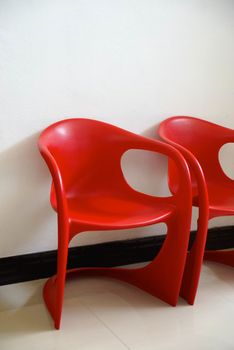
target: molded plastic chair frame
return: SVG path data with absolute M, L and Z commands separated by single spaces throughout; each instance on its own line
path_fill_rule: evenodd
M 203 258 L 234 266 L 234 251 L 205 251 L 205 245 L 207 236 L 208 220 L 218 216 L 230 215 L 234 215 L 234 206 L 232 212 L 221 208 L 217 209 L 213 208 L 209 201 L 209 196 L 208 185 L 211 178 L 216 176 L 217 173 L 226 180 L 231 181 L 224 173 L 219 163 L 218 157 L 219 151 L 223 145 L 230 142 L 234 143 L 234 131 L 232 130 L 204 120 L 198 118 L 183 116 L 176 116 L 164 120 L 160 125 L 158 132 L 162 139 L 178 149 L 184 157 L 188 163 L 190 170 L 193 175 L 195 180 L 192 184 L 193 190 L 193 205 L 198 206 L 199 210 L 198 229 L 196 239 L 189 254 L 197 254 L 197 266 L 202 263 L 202 256 Z M 217 135 L 214 135 L 216 139 L 214 143 L 206 140 L 198 139 L 198 143 L 207 142 L 209 150 L 212 153 L 207 154 L 207 162 L 213 163 L 212 169 L 206 172 L 207 164 L 200 162 L 188 148 L 183 146 L 178 142 L 174 141 L 172 137 L 168 136 L 168 131 L 170 128 L 170 123 L 181 120 L 181 118 L 203 124 L 205 126 L 211 126 L 216 128 L 220 131 L 217 142 Z M 171 179 L 171 185 L 173 188 L 173 179 Z M 193 131 L 191 127 L 191 134 Z M 195 193 L 197 190 L 197 196 Z
M 53 179 L 52 186 L 52 197 L 54 190 L 56 196 L 58 221 L 58 242 L 57 275 L 49 279 L 46 283 L 44 289 L 44 298 L 49 311 L 54 320 L 55 328 L 59 329 L 60 325 L 64 293 L 65 280 L 67 272 L 82 272 L 98 274 L 120 279 L 136 286 L 146 291 L 172 305 L 176 305 L 179 296 L 185 265 L 187 270 L 185 274 L 184 281 L 189 279 L 189 271 L 193 268 L 190 257 L 186 263 L 187 252 L 190 232 L 192 200 L 190 175 L 187 163 L 179 151 L 169 145 L 162 142 L 146 138 L 105 123 L 87 119 L 68 119 L 56 123 L 50 126 L 41 133 L 39 140 L 39 148 L 42 155 L 47 164 Z M 174 210 L 166 217 L 157 217 L 157 208 L 155 211 L 155 223 L 165 222 L 168 227 L 168 233 L 162 248 L 157 256 L 148 265 L 141 268 L 132 269 L 120 268 L 83 268 L 67 271 L 67 266 L 68 246 L 71 239 L 79 233 L 89 230 L 95 230 L 95 228 L 88 225 L 80 224 L 79 229 L 73 227 L 69 212 L 66 190 L 62 172 L 48 145 L 47 134 L 53 131 L 57 126 L 63 126 L 69 123 L 83 123 L 86 121 L 97 124 L 102 128 L 106 128 L 123 134 L 127 142 L 121 146 L 121 150 L 119 154 L 119 167 L 122 155 L 129 149 L 138 149 L 150 151 L 158 153 L 170 158 L 175 162 L 180 176 L 180 184 L 177 192 L 170 197 L 162 197 L 160 201 L 171 204 Z M 104 226 L 96 228 L 96 230 L 106 230 L 126 228 L 125 224 L 114 227 Z M 189 288 L 188 283 L 183 282 L 183 295 L 190 303 L 188 290 Z M 130 226 L 133 227 L 151 225 L 150 221 Z M 106 139 L 107 148 L 106 152 L 112 152 Z M 134 190 L 126 183 L 133 192 L 138 192 Z M 145 194 L 141 195 L 144 196 L 153 197 Z M 105 132 L 103 136 L 105 139 Z

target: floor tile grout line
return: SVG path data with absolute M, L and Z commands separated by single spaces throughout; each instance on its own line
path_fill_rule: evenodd
M 102 319 L 88 306 L 85 302 L 81 301 L 83 305 L 85 305 L 98 321 L 100 321 L 110 332 L 119 342 L 120 340 L 120 342 L 126 349 L 131 350 L 131 348 L 116 334 Z

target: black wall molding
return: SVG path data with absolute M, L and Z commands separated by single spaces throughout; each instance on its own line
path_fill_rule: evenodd
M 118 241 L 79 247 L 69 248 L 68 268 L 106 266 L 108 267 L 126 265 L 141 262 L 146 262 L 152 260 L 160 250 L 166 235 L 156 236 L 130 240 Z M 56 265 L 57 251 L 50 251 L 23 255 L 0 258 L 0 285 L 9 284 L 38 279 L 48 277 L 56 273 Z M 234 226 L 227 226 L 209 229 L 206 248 L 210 250 L 234 248 Z M 195 232 L 191 232 L 190 247 L 195 237 Z

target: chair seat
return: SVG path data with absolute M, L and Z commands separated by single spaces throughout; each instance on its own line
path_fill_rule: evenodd
M 141 200 L 137 200 L 133 197 L 127 198 L 105 196 L 94 196 L 87 198 L 81 198 L 69 199 L 68 205 L 69 209 L 69 216 L 72 224 L 93 226 L 108 229 L 134 227 L 153 224 L 162 221 L 167 218 L 173 213 L 174 205 L 166 203 L 162 203 L 162 200 L 159 201 L 155 198 L 148 197 L 149 199 L 144 196 L 141 197 Z

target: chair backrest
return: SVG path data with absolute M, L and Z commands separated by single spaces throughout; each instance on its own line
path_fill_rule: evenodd
M 219 161 L 219 153 L 220 149 L 225 143 L 234 142 L 234 131 L 232 130 L 207 121 L 196 118 L 183 116 L 169 118 L 162 122 L 159 129 L 159 134 L 162 138 L 170 143 L 176 144 L 182 146 L 191 152 L 199 162 L 203 170 L 206 180 L 211 181 L 225 181 L 229 183 L 233 181 L 225 175 Z M 192 182 L 196 182 L 194 178 Z
M 58 165 L 64 181 L 67 193 L 69 193 L 69 187 L 71 183 L 74 187 L 74 178 L 76 179 L 75 183 L 80 195 L 84 192 L 86 196 L 88 192 L 95 193 L 96 191 L 107 192 L 111 187 L 112 191 L 118 191 L 120 187 L 126 189 L 130 189 L 123 176 L 121 168 L 121 156 L 129 147 L 135 135 L 131 133 L 106 123 L 94 120 L 81 118 L 79 119 L 68 119 L 60 121 L 50 126 L 43 131 L 39 139 L 39 148 L 41 153 L 48 152 L 52 154 Z
M 109 124 L 99 121 L 88 119 L 76 118 L 63 120 L 51 125 L 41 133 L 38 143 L 39 149 L 47 164 L 51 172 L 53 178 L 51 196 L 51 201 L 52 205 L 56 210 L 56 199 L 55 190 L 59 188 L 60 175 L 62 179 L 63 189 L 67 197 L 95 195 L 122 194 L 126 196 L 127 193 L 137 194 L 137 191 L 132 188 L 126 181 L 121 168 L 121 157 L 128 149 L 138 149 L 152 151 L 159 153 L 174 160 L 178 169 L 179 179 L 179 185 L 173 196 L 170 196 L 170 201 L 174 201 L 179 205 L 189 202 L 189 195 L 191 198 L 189 171 L 186 162 L 179 152 L 165 143 L 138 135 Z M 154 201 L 155 196 L 139 193 L 140 196 L 144 195 L 150 197 Z M 167 201 L 167 197 L 161 199 Z

